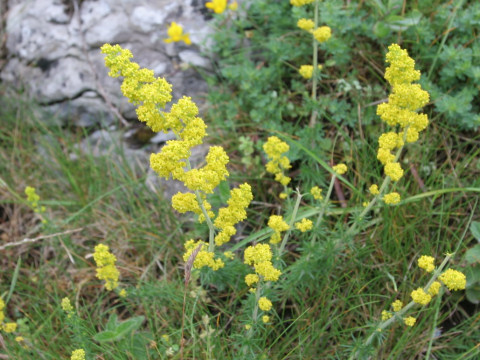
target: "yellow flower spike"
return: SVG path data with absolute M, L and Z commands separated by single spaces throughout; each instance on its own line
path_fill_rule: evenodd
M 317 186 L 315 186 L 311 188 L 310 193 L 314 198 L 316 200 L 322 200 L 323 198 L 322 193 L 322 189 Z
M 271 136 L 263 146 L 265 152 L 270 161 L 266 165 L 266 171 L 275 175 L 275 180 L 279 182 L 285 186 L 289 183 L 291 179 L 284 175 L 284 170 L 285 171 L 291 168 L 290 162 L 288 158 L 282 155 L 289 150 L 289 145 L 281 140 L 275 136 Z
M 304 218 L 299 222 L 295 223 L 295 227 L 296 229 L 302 231 L 300 232 L 305 232 L 312 229 L 313 227 L 313 223 L 311 220 Z
M 276 269 L 271 262 L 272 261 L 262 261 L 264 262 L 255 263 L 254 268 L 257 274 L 261 275 L 265 281 L 278 281 L 279 278 L 281 274 L 282 274 L 280 270 Z
M 215 13 L 220 14 L 224 12 L 227 6 L 227 0 L 213 0 L 209 2 L 208 2 L 205 4 L 206 8 L 213 10 Z
M 258 302 L 259 308 L 263 311 L 270 311 L 272 307 L 272 303 L 271 302 L 268 298 L 264 297 L 261 297 Z
M 272 259 L 272 252 L 270 246 L 267 244 L 259 244 L 252 246 L 247 247 L 244 252 L 244 263 L 248 265 L 253 265 L 260 262 L 269 261 Z
M 85 351 L 82 349 L 78 349 L 73 351 L 71 356 L 71 360 L 85 360 Z
M 412 327 L 416 322 L 416 318 L 409 316 L 411 317 L 408 317 L 404 318 L 404 321 L 405 325 Z
M 281 240 L 281 232 L 287 231 L 289 229 L 289 225 L 284 221 L 282 216 L 276 215 L 271 215 L 268 222 L 268 227 L 275 231 L 274 232 L 270 239 L 270 243 L 272 244 L 276 244 L 280 242 Z
M 167 43 L 184 41 L 187 45 L 191 45 L 191 41 L 189 35 L 190 34 L 184 34 L 183 31 L 183 27 L 175 22 L 172 22 L 167 31 L 169 38 L 163 40 Z
M 204 249 L 208 249 L 208 245 L 204 242 L 200 240 L 196 242 L 193 240 L 188 240 L 184 246 L 186 251 L 183 256 L 183 261 L 188 261 L 190 256 L 196 249 L 201 243 L 202 245 L 200 250 L 197 254 L 193 263 L 193 268 L 200 269 L 206 266 L 210 268 L 215 271 L 219 269 L 224 267 L 224 262 L 220 259 L 215 259 L 214 256 L 215 254 Z
M 320 43 L 322 43 L 328 41 L 331 36 L 331 28 L 327 26 L 322 26 L 314 30 L 312 30 L 312 33 L 315 39 Z
M 466 285 L 466 276 L 461 272 L 456 270 L 450 269 L 448 269 L 437 278 L 441 281 L 442 281 L 445 286 L 451 291 L 457 290 L 461 290 L 465 289 Z
M 115 266 L 116 258 L 114 255 L 109 252 L 109 246 L 102 244 L 100 244 L 95 247 L 95 251 L 93 255 L 95 261 L 97 266 L 97 272 L 96 277 L 101 280 L 106 280 L 105 286 L 107 290 L 112 290 L 118 287 L 119 271 Z
M 429 273 L 433 271 L 435 268 L 434 262 L 435 260 L 432 256 L 422 255 L 418 260 L 418 266 L 423 269 Z
M 387 204 L 394 205 L 399 203 L 401 199 L 400 194 L 399 194 L 396 192 L 390 192 L 392 193 L 385 194 L 383 197 L 383 201 Z
M 418 289 L 411 292 L 411 296 L 413 301 L 418 304 L 425 305 L 427 305 L 431 300 L 431 295 L 427 294 L 422 288 L 418 288 Z
M 70 302 L 69 298 L 66 297 L 61 300 L 61 304 L 62 310 L 66 312 L 66 313 L 70 313 L 73 312 L 74 309 Z

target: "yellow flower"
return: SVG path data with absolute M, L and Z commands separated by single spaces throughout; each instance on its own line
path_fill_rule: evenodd
M 245 277 L 245 282 L 249 287 L 255 284 L 259 281 L 259 276 L 256 274 L 247 274 Z
M 466 285 L 466 276 L 461 272 L 456 270 L 450 269 L 449 269 L 439 276 L 439 280 L 441 280 L 448 289 L 452 291 L 457 290 L 461 290 L 465 289 Z
M 336 174 L 341 175 L 345 174 L 346 173 L 348 169 L 346 165 L 342 163 L 339 164 L 334 166 L 333 167 L 332 169 L 334 170 Z
M 287 198 L 288 197 L 287 193 L 283 192 L 279 194 L 279 198 L 282 199 L 282 200 Z
M 3 330 L 7 333 L 11 333 L 17 330 L 17 324 L 12 322 L 9 323 L 7 323 L 3 324 Z
M 318 42 L 322 43 L 327 41 L 331 36 L 331 28 L 327 26 L 323 26 L 311 31 L 314 37 Z
M 289 183 L 291 179 L 289 177 L 285 176 L 283 172 L 291 168 L 290 162 L 288 158 L 282 155 L 289 150 L 289 145 L 281 140 L 275 136 L 271 136 L 263 146 L 265 152 L 270 161 L 266 165 L 266 170 L 270 173 L 275 174 L 275 180 L 279 182 L 285 186 Z
M 387 204 L 393 204 L 391 205 L 397 204 L 399 203 L 401 199 L 399 194 L 396 192 L 390 192 L 392 193 L 385 194 L 383 198 L 383 201 Z
M 71 356 L 71 360 L 85 360 L 85 351 L 82 349 L 78 349 L 73 351 Z
M 413 327 L 416 322 L 416 318 L 409 316 L 411 317 L 404 318 L 404 323 L 408 326 Z
M 437 281 L 434 281 L 430 286 L 428 290 L 428 293 L 432 296 L 433 296 L 437 295 L 441 287 L 441 283 Z
M 411 292 L 411 294 L 412 300 L 416 303 L 423 305 L 427 305 L 431 300 L 431 295 L 427 294 L 422 288 L 418 288 L 418 289 Z
M 389 319 L 393 316 L 391 312 L 384 310 L 383 310 L 381 314 L 381 320 L 384 321 L 388 320 Z
M 281 271 L 273 267 L 273 264 L 271 263 L 272 255 L 271 247 L 267 244 L 256 244 L 256 245 L 247 247 L 244 252 L 244 260 L 245 264 L 249 265 L 253 265 L 256 273 L 261 276 L 267 281 L 277 281 L 280 275 L 281 275 Z
M 310 193 L 314 198 L 316 200 L 322 200 L 323 198 L 322 194 L 321 196 L 322 190 L 322 189 L 317 186 L 315 186 L 311 188 Z
M 403 306 L 403 302 L 399 300 L 395 300 L 392 304 L 392 309 L 396 312 L 397 312 L 401 310 Z
M 390 177 L 393 181 L 398 181 L 403 175 L 403 170 L 398 162 L 390 162 L 385 165 L 384 169 L 385 175 Z
M 224 12 L 227 6 L 227 0 L 213 0 L 209 2 L 208 1 L 205 5 L 207 9 L 208 8 L 212 10 L 216 13 L 219 14 Z
M 418 266 L 423 269 L 430 273 L 431 272 L 435 269 L 434 261 L 435 261 L 433 257 L 432 256 L 422 255 L 418 260 Z
M 299 222 L 295 223 L 295 227 L 302 232 L 305 232 L 312 229 L 313 227 L 313 223 L 311 220 L 304 218 Z
M 377 195 L 379 194 L 379 190 L 378 185 L 374 184 L 370 186 L 369 190 L 372 195 Z
M 17 342 L 21 342 L 24 341 L 24 337 L 20 336 L 16 336 L 18 337 L 15 337 L 15 341 Z
M 304 30 L 309 31 L 313 29 L 315 25 L 313 20 L 304 18 L 302 18 L 298 20 L 297 25 L 300 29 Z
M 127 291 L 125 289 L 121 289 L 119 293 L 118 294 L 120 297 L 125 298 L 127 295 Z
M 268 315 L 264 315 L 263 317 L 262 315 L 262 319 L 263 323 L 268 323 L 270 321 L 270 317 Z
M 309 4 L 315 1 L 316 0 L 290 0 L 291 5 L 299 7 L 304 5 Z
M 299 73 L 303 78 L 308 79 L 312 78 L 313 74 L 313 66 L 311 65 L 301 65 L 300 70 L 299 68 Z M 322 70 L 323 66 L 322 65 L 318 65 L 318 69 L 319 71 Z
M 200 240 L 196 242 L 192 239 L 187 241 L 184 246 L 186 251 L 183 256 L 183 261 L 188 261 L 190 257 L 200 244 L 202 245 L 195 258 L 192 266 L 196 269 L 200 269 L 205 266 L 209 267 L 215 271 L 219 269 L 224 267 L 224 262 L 220 259 L 214 259 L 214 253 L 208 251 L 208 245 L 204 242 Z
M 119 271 L 115 266 L 116 258 L 114 255 L 109 252 L 109 246 L 102 244 L 100 244 L 95 247 L 95 251 L 93 255 L 95 261 L 97 266 L 97 272 L 96 277 L 101 280 L 106 280 L 105 286 L 107 290 L 112 290 L 118 287 Z
M 66 297 L 62 299 L 61 304 L 62 309 L 67 313 L 69 313 L 73 312 L 74 309 L 70 302 L 69 298 Z
M 233 1 L 229 6 L 229 9 L 233 11 L 236 11 L 238 8 L 238 3 L 237 1 Z
M 246 330 L 250 330 L 251 326 L 250 324 L 246 324 L 245 327 Z
M 189 34 L 183 34 L 183 27 L 175 22 L 172 22 L 167 31 L 169 38 L 163 40 L 167 43 L 184 41 L 186 45 L 188 45 L 192 44 L 190 39 Z
M 282 216 L 276 215 L 271 215 L 268 222 L 268 227 L 275 231 L 274 232 L 270 239 L 270 243 L 275 244 L 280 242 L 281 240 L 281 232 L 287 231 L 289 228 L 288 224 L 284 221 Z
M 272 305 L 271 301 L 267 298 L 265 297 L 261 297 L 258 302 L 259 308 L 263 311 L 267 311 L 271 310 L 272 306 Z

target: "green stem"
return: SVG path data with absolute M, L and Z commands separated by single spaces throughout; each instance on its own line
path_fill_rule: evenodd
M 321 209 L 316 221 L 314 228 L 317 229 L 320 225 L 326 210 L 328 202 L 329 202 L 330 198 L 332 192 L 336 177 L 336 174 L 334 174 L 331 179 L 327 193 L 325 197 L 321 206 Z M 316 242 L 317 233 L 316 232 L 313 236 L 311 241 L 312 245 Z
M 289 224 L 289 228 L 285 234 L 279 249 L 279 254 L 278 252 L 279 259 L 282 255 L 285 247 L 288 240 L 290 234 L 293 228 L 293 225 L 295 221 L 297 215 L 301 200 L 302 196 L 302 193 L 301 195 L 298 189 L 296 190 L 297 196 L 296 203 L 295 203 L 293 212 L 292 213 Z
M 312 75 L 313 79 L 312 86 L 312 92 L 311 96 L 314 103 L 317 99 L 317 83 L 318 61 L 318 43 L 312 34 L 313 42 L 313 71 Z M 319 1 L 315 0 L 314 21 L 314 29 L 318 29 L 318 15 Z M 317 111 L 313 109 L 311 116 L 309 126 L 311 128 L 315 127 L 317 115 L 318 115 Z

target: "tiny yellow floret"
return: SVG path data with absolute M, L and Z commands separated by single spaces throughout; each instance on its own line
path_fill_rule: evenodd
M 383 310 L 381 314 L 381 320 L 384 321 L 385 321 L 391 318 L 393 315 L 392 313 L 386 310 Z
M 408 317 L 404 318 L 404 321 L 405 325 L 412 327 L 416 322 L 416 318 L 409 316 L 411 317 Z
M 377 184 L 374 184 L 370 186 L 369 190 L 372 195 L 378 195 L 379 193 L 379 189 Z
M 270 321 L 270 317 L 268 315 L 264 315 L 263 317 L 262 315 L 262 322 L 264 323 L 268 323 Z
M 448 289 L 452 291 L 457 290 L 461 290 L 465 289 L 466 285 L 466 277 L 462 272 L 455 270 L 451 269 L 447 269 L 444 273 L 440 275 L 438 279 L 443 282 L 443 283 Z
M 317 186 L 315 186 L 311 188 L 310 193 L 314 198 L 316 200 L 322 200 L 323 198 L 322 193 L 322 189 Z
M 307 79 L 308 79 L 312 78 L 314 69 L 312 65 L 301 65 L 300 69 L 298 70 L 300 75 L 304 78 Z M 322 65 L 318 65 L 318 71 L 320 71 L 324 68 L 323 67 Z
M 98 244 L 95 249 L 93 256 L 97 266 L 97 272 L 96 277 L 101 280 L 106 280 L 105 286 L 107 290 L 112 290 L 118 287 L 119 272 L 115 265 L 116 261 L 116 257 L 111 253 L 109 251 L 109 246 L 102 244 Z
M 3 324 L 3 330 L 7 333 L 11 333 L 17 330 L 17 324 L 13 322 L 9 322 L 11 323 L 7 323 Z
M 74 309 L 70 302 L 69 298 L 66 297 L 61 300 L 61 306 L 64 312 L 69 313 L 73 312 Z
M 220 14 L 224 12 L 227 6 L 227 0 L 213 0 L 209 2 L 208 1 L 205 5 L 207 9 L 208 8 L 214 11 L 215 13 Z
M 304 30 L 309 31 L 313 29 L 315 25 L 313 20 L 304 18 L 302 18 L 298 20 L 297 25 L 300 29 Z
M 245 283 L 250 287 L 255 284 L 259 281 L 259 276 L 256 274 L 247 274 L 245 277 Z
M 309 4 L 315 1 L 316 0 L 290 0 L 290 4 L 294 6 L 298 7 Z
M 385 165 L 384 169 L 385 175 L 390 177 L 393 181 L 398 181 L 403 176 L 404 172 L 399 163 L 397 162 L 390 162 Z

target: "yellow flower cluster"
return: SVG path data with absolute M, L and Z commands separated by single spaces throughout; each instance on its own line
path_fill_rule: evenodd
M 285 222 L 282 216 L 278 215 L 271 215 L 268 222 L 268 227 L 270 227 L 274 232 L 270 239 L 270 243 L 272 244 L 276 244 L 280 242 L 281 240 L 281 232 L 287 231 L 289 229 L 289 225 Z
M 412 84 L 412 82 L 420 79 L 420 72 L 414 69 L 415 63 L 413 59 L 409 57 L 407 51 L 402 49 L 396 44 L 389 45 L 389 51 L 386 56 L 386 62 L 390 64 L 385 73 L 385 79 L 389 82 L 392 87 L 392 92 L 389 96 L 388 102 L 381 104 L 377 107 L 377 113 L 388 125 L 398 127 L 398 132 L 393 131 L 382 134 L 379 139 L 379 148 L 377 154 L 377 158 L 384 166 L 385 175 L 390 177 L 393 181 L 397 181 L 401 179 L 404 173 L 399 163 L 395 161 L 395 156 L 391 151 L 401 148 L 404 144 L 404 137 L 407 142 L 413 142 L 417 140 L 420 132 L 426 128 L 428 124 L 428 117 L 424 114 L 418 114 L 416 111 L 426 105 L 429 100 L 429 95 L 426 91 L 422 90 L 420 84 Z M 400 200 L 399 199 L 389 203 L 396 203 Z
M 215 242 L 218 247 L 230 240 L 231 236 L 236 234 L 235 224 L 247 218 L 246 208 L 252 200 L 253 198 L 250 185 L 245 183 L 230 191 L 230 197 L 227 202 L 228 206 L 220 209 L 214 223 L 215 227 L 222 230 L 215 236 Z
M 321 43 L 325 42 L 329 40 L 331 36 L 331 28 L 327 26 L 323 26 L 311 31 L 315 39 L 320 43 Z
M 315 26 L 314 21 L 310 19 L 302 18 L 297 21 L 297 26 L 301 29 L 307 31 L 308 31 L 312 30 Z
M 404 317 L 404 321 L 405 325 L 412 327 L 416 322 L 416 318 L 410 316 L 405 318 Z
M 427 294 L 423 289 L 419 287 L 418 289 L 411 292 L 411 296 L 413 301 L 418 304 L 425 305 L 426 305 L 430 302 L 432 298 L 431 295 Z
M 74 309 L 70 302 L 69 298 L 66 297 L 61 300 L 61 304 L 62 310 L 69 314 L 73 312 Z
M 106 281 L 105 286 L 107 290 L 112 290 L 118 287 L 119 272 L 115 265 L 116 258 L 113 254 L 109 252 L 109 246 L 102 244 L 98 244 L 95 249 L 93 256 L 97 266 L 96 275 L 98 279 Z
M 450 269 L 449 269 L 439 276 L 439 280 L 441 280 L 446 287 L 451 291 L 457 290 L 461 290 L 465 289 L 466 285 L 466 276 L 461 272 L 456 270 Z
M 85 351 L 82 349 L 78 349 L 73 351 L 71 356 L 71 360 L 85 360 L 85 355 L 86 357 Z
M 259 308 L 263 311 L 270 311 L 272 307 L 272 303 L 269 299 L 265 297 L 261 297 L 258 302 Z
M 219 269 L 224 267 L 224 262 L 220 259 L 214 259 L 214 253 L 209 251 L 208 250 L 208 245 L 204 242 L 200 240 L 198 241 L 191 239 L 184 244 L 185 250 L 186 250 L 183 256 L 183 261 L 188 261 L 189 258 L 201 243 L 202 246 L 197 254 L 193 263 L 193 268 L 200 269 L 205 266 L 209 267 L 215 271 Z
M 397 204 L 400 202 L 401 198 L 399 193 L 395 192 L 390 192 L 392 193 L 385 194 L 383 197 L 384 202 L 387 204 L 393 204 L 391 205 Z
M 16 331 L 17 325 L 16 323 L 12 322 L 8 323 L 4 323 L 5 316 L 4 313 L 5 303 L 1 297 L 0 298 L 0 330 L 2 330 L 6 332 L 7 333 L 11 333 L 15 331 Z
M 437 281 L 434 281 L 430 286 L 428 289 L 428 293 L 432 296 L 433 296 L 437 295 L 441 287 L 441 283 Z
M 401 310 L 403 307 L 403 302 L 400 300 L 396 300 L 392 303 L 392 307 L 393 311 L 397 312 Z
M 305 232 L 312 229 L 313 227 L 313 223 L 311 220 L 304 218 L 299 222 L 295 223 L 295 227 L 296 229 L 302 231 L 300 232 Z
M 302 6 L 309 4 L 315 1 L 316 0 L 290 0 L 290 3 L 291 5 L 299 7 Z
M 418 260 L 418 266 L 426 271 L 430 273 L 431 272 L 435 269 L 434 260 L 435 259 L 431 256 L 423 255 Z
M 379 194 L 379 190 L 378 185 L 374 184 L 370 186 L 369 190 L 372 195 L 377 195 Z
M 45 207 L 43 206 L 39 206 L 38 202 L 39 202 L 40 198 L 38 194 L 36 194 L 36 189 L 33 187 L 27 186 L 25 189 L 25 193 L 27 196 L 27 201 L 32 209 L 37 213 L 41 213 L 45 212 Z
M 384 321 L 389 320 L 393 315 L 392 313 L 386 310 L 383 310 L 381 314 L 381 320 Z
M 308 79 L 312 78 L 313 74 L 313 66 L 311 65 L 301 65 L 300 70 L 299 68 L 299 73 L 303 78 Z M 319 71 L 322 70 L 323 66 L 322 65 L 318 65 L 318 67 L 317 67 Z
M 314 198 L 316 200 L 322 200 L 323 198 L 322 193 L 322 189 L 317 186 L 315 186 L 310 189 L 310 193 Z
M 289 145 L 281 140 L 275 136 L 271 136 L 263 146 L 263 148 L 268 157 L 270 161 L 266 165 L 266 171 L 275 175 L 275 180 L 279 182 L 286 187 L 291 180 L 291 178 L 284 175 L 284 171 L 290 169 L 291 167 L 289 159 L 285 156 L 281 156 L 289 150 Z
M 227 0 L 213 0 L 209 2 L 208 2 L 205 4 L 206 8 L 213 10 L 215 13 L 220 14 L 224 12 L 227 6 Z
M 168 29 L 167 28 L 167 33 L 169 37 L 163 41 L 167 43 L 184 41 L 186 45 L 191 45 L 191 41 L 189 35 L 190 34 L 184 34 L 183 31 L 183 27 L 175 22 L 172 22 Z
M 272 256 L 270 245 L 266 244 L 256 244 L 256 245 L 247 247 L 244 252 L 244 260 L 245 264 L 253 266 L 257 275 L 259 275 L 266 281 L 277 281 L 280 275 L 281 275 L 281 271 L 275 268 L 271 262 Z
M 106 54 L 105 63 L 110 70 L 109 75 L 113 77 L 123 76 L 124 80 L 121 86 L 122 92 L 131 102 L 138 106 L 137 113 L 139 120 L 146 123 L 154 132 L 164 132 L 173 131 L 177 139 L 168 141 L 159 153 L 150 155 L 150 166 L 158 175 L 167 179 L 172 178 L 180 181 L 193 192 L 178 193 L 172 197 L 172 206 L 181 213 L 191 211 L 199 215 L 199 222 L 216 217 L 207 198 L 207 194 L 211 194 L 218 185 L 229 176 L 226 166 L 230 160 L 222 147 L 218 146 L 210 147 L 203 167 L 198 169 L 191 169 L 189 159 L 192 148 L 203 143 L 203 139 L 206 135 L 206 124 L 197 116 L 199 111 L 195 103 L 188 97 L 181 98 L 177 103 L 172 105 L 169 112 L 163 111 L 167 103 L 171 101 L 172 86 L 163 78 L 155 78 L 153 72 L 148 69 L 140 69 L 139 65 L 130 61 L 133 56 L 129 50 L 124 50 L 118 45 L 105 44 L 101 49 L 102 53 Z M 220 209 L 218 216 L 213 223 L 220 231 L 215 238 L 215 244 L 221 245 L 229 241 L 236 232 L 234 225 L 247 217 L 245 210 L 253 198 L 249 184 L 244 184 L 230 192 L 231 197 L 228 202 L 228 207 Z M 213 253 L 207 256 L 203 250 L 196 265 L 201 263 L 210 264 L 217 269 L 221 267 L 213 257 Z M 207 261 L 208 256 L 211 260 Z
M 332 168 L 336 174 L 341 175 L 345 174 L 346 173 L 348 169 L 346 165 L 342 163 L 339 164 L 332 167 Z

